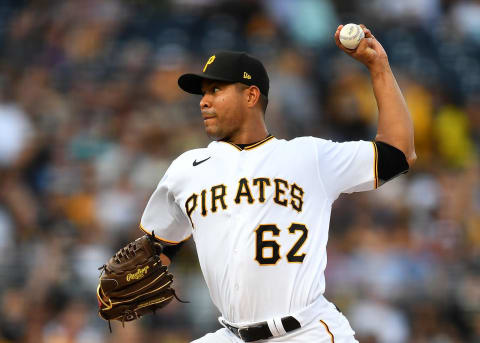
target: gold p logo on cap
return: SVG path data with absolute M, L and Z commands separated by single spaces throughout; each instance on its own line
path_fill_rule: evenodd
M 209 64 L 212 64 L 215 59 L 215 55 L 214 55 L 210 57 L 205 65 L 203 69 L 203 72 L 205 72 Z

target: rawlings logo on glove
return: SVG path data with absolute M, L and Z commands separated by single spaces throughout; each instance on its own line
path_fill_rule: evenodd
M 127 283 L 128 282 L 132 280 L 137 280 L 144 277 L 145 274 L 147 274 L 149 267 L 149 266 L 144 267 L 146 268 L 138 269 L 136 273 L 132 274 L 128 274 L 126 278 Z

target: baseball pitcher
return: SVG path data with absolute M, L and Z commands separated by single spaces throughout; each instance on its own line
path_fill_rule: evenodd
M 336 343 L 356 342 L 353 331 L 344 315 L 324 297 L 325 285 L 326 250 L 332 204 L 340 194 L 374 189 L 398 175 L 406 172 L 415 160 L 412 122 L 403 97 L 390 68 L 386 52 L 368 29 L 362 26 L 365 36 L 355 50 L 346 49 L 339 41 L 340 25 L 334 35 L 337 46 L 349 55 L 366 66 L 369 70 L 378 107 L 378 131 L 374 140 L 339 143 L 314 137 L 301 137 L 288 141 L 270 135 L 264 121 L 268 101 L 269 79 L 263 64 L 255 58 L 243 52 L 220 51 L 211 56 L 198 74 L 183 74 L 178 81 L 180 88 L 189 93 L 201 95 L 200 108 L 206 132 L 213 141 L 205 148 L 189 150 L 174 160 L 150 198 L 141 219 L 140 227 L 146 233 L 142 241 L 120 251 L 106 266 L 98 290 L 100 313 L 104 319 L 133 320 L 150 310 L 164 306 L 176 295 L 170 288 L 171 279 L 166 268 L 183 242 L 192 237 L 195 243 L 200 265 L 213 302 L 221 314 L 219 321 L 224 328 L 193 341 L 197 343 L 245 342 Z M 110 281 L 123 264 L 129 271 L 125 275 L 137 283 L 136 290 L 149 289 L 152 295 L 125 300 L 110 300 L 109 290 L 120 292 L 118 284 Z M 149 272 L 157 270 L 159 276 L 148 278 Z M 124 308 L 109 315 L 120 304 Z M 161 297 L 155 294 L 156 289 L 163 291 Z M 144 256 L 138 262 L 134 259 L 139 255 Z M 156 284 L 155 279 L 167 281 Z

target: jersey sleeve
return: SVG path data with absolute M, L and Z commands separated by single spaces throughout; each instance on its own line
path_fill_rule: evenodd
M 356 141 L 340 143 L 314 138 L 319 176 L 329 197 L 335 199 L 342 193 L 348 193 L 371 190 L 377 188 L 377 152 L 375 144 L 369 141 Z
M 173 183 L 169 168 L 159 183 L 156 189 L 151 196 L 147 204 L 141 219 L 140 228 L 144 231 L 149 234 L 153 231 L 156 238 L 167 243 L 173 244 L 177 244 L 191 237 L 192 229 L 188 219 L 176 201 L 172 191 Z

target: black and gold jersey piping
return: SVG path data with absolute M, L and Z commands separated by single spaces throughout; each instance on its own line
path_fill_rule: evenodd
M 276 137 L 272 136 L 274 135 L 269 134 L 267 137 L 260 141 L 254 143 L 246 144 L 236 144 L 231 142 L 223 141 L 218 141 L 221 142 L 226 143 L 231 145 L 240 151 L 245 150 L 251 150 L 258 147 L 271 140 Z

